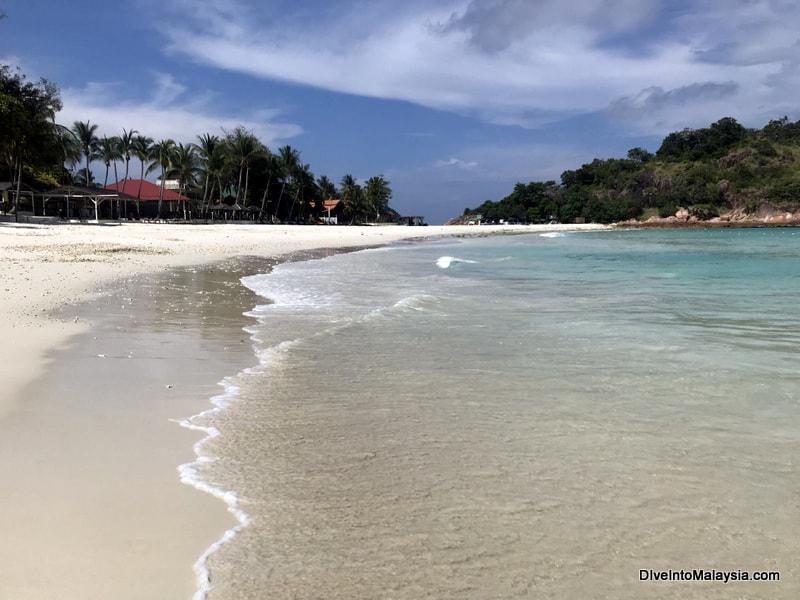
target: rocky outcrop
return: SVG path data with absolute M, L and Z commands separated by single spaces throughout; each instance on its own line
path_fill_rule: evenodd
M 763 206 L 754 212 L 748 212 L 742 208 L 733 209 L 718 216 L 706 219 L 700 217 L 688 208 L 679 208 L 674 215 L 666 217 L 653 216 L 643 221 L 632 219 L 614 224 L 615 226 L 654 227 L 685 227 L 689 226 L 722 227 L 763 227 L 800 226 L 800 210 L 794 212 L 777 210 L 767 206 Z

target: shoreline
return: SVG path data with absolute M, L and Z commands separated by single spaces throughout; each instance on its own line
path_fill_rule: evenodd
M 24 439 L 22 420 L 39 423 L 41 417 L 66 411 L 70 404 L 62 400 L 48 403 L 36 386 L 61 374 L 61 379 L 68 379 L 65 363 L 79 340 L 90 345 L 99 336 L 105 307 L 125 296 L 125 289 L 137 289 L 143 280 L 168 280 L 174 272 L 196 273 L 198 269 L 213 269 L 224 260 L 243 261 L 247 255 L 264 265 L 291 260 L 300 252 L 310 259 L 315 251 L 320 255 L 377 246 L 400 241 L 454 237 L 604 229 L 599 227 L 481 227 L 371 228 L 357 227 L 169 226 L 140 225 L 107 227 L 57 225 L 33 227 L 1 225 L 0 243 L 9 259 L 2 266 L 4 285 L 0 287 L 0 301 L 9 315 L 0 333 L 21 343 L 6 346 L 0 369 L 6 385 L 0 393 L 0 434 L 16 433 L 18 441 Z M 170 560 L 176 570 L 180 564 L 191 577 L 192 565 L 219 541 L 220 533 L 229 529 L 230 518 L 217 499 L 183 484 L 174 471 L 191 457 L 192 444 L 202 444 L 203 439 L 187 443 L 182 435 L 174 433 L 174 423 L 208 407 L 209 398 L 218 395 L 205 389 L 188 400 L 182 412 L 162 415 L 166 421 L 147 425 L 172 431 L 152 445 L 152 463 L 141 469 L 140 477 L 150 481 L 157 466 L 163 479 L 142 492 L 149 498 L 161 497 L 167 468 L 173 482 L 192 496 L 171 504 L 212 526 L 198 533 L 190 521 L 176 537 L 202 536 L 209 540 L 195 552 L 178 555 L 170 548 Z M 58 438 L 60 424 L 37 428 L 27 461 L 15 465 L 14 448 L 8 451 L 9 460 L 0 461 L 8 469 L 19 467 L 26 473 L 7 502 L 31 508 L 25 493 L 41 494 L 43 485 L 28 479 L 36 473 L 29 463 L 43 460 L 49 452 L 40 453 L 40 446 Z M 113 442 L 131 454 L 135 452 L 124 419 L 145 420 L 155 418 L 147 408 L 124 406 L 114 415 L 83 401 L 84 419 L 77 419 L 75 427 L 84 427 L 94 419 L 106 426 L 111 418 L 121 439 Z M 15 598 L 49 598 L 56 589 L 62 598 L 92 598 L 84 588 L 71 594 L 68 583 L 41 578 L 27 590 L 15 589 Z M 132 592 L 115 571 L 97 572 L 91 590 L 103 590 L 99 597 L 124 597 Z M 15 569 L 29 577 L 40 568 L 36 540 L 26 540 L 30 558 L 25 560 L 14 554 L 12 537 L 8 537 L 0 552 L 14 558 Z M 47 491 L 57 498 L 78 493 L 69 477 L 71 469 L 81 469 L 83 463 L 66 461 L 56 488 Z M 52 531 L 38 540 L 43 546 L 56 547 L 66 542 L 60 535 L 72 525 L 69 518 L 54 521 Z M 109 443 L 107 428 L 83 432 L 86 444 Z M 126 397 L 137 386 L 132 382 L 114 381 L 113 374 L 107 386 L 121 385 L 109 398 Z M 105 506 L 131 502 L 122 492 L 107 497 Z M 102 532 L 115 538 L 127 527 L 106 525 Z M 242 370 L 251 359 L 205 384 L 215 387 L 221 377 Z M 154 534 L 149 523 L 139 522 L 139 537 Z M 90 371 L 77 373 L 77 384 L 91 384 Z M 49 510 L 54 517 L 65 504 L 59 500 Z M 238 337 L 245 322 L 240 311 Z M 24 516 L 6 511 L 8 519 Z M 103 478 L 93 477 L 86 481 L 103 483 Z M 152 583 L 167 586 L 166 580 L 156 580 Z M 70 568 L 62 574 L 77 577 Z M 234 284 L 245 290 L 237 276 Z M 70 549 L 78 560 L 81 551 Z M 137 571 L 132 564 L 124 572 Z M 59 454 L 50 447 L 51 458 Z M 130 459 L 124 452 L 117 458 Z M 246 355 L 252 358 L 250 343 Z
M 188 267 L 134 277 L 109 295 L 88 300 L 73 309 L 91 325 L 61 348 L 49 352 L 50 368 L 23 390 L 28 400 L 0 422 L 0 475 L 13 492 L 0 501 L 0 525 L 5 533 L 0 555 L 7 567 L 0 595 L 23 599 L 66 598 L 94 598 L 191 597 L 195 590 L 192 563 L 232 520 L 217 499 L 183 484 L 176 469 L 194 458 L 192 447 L 199 435 L 177 424 L 217 391 L 219 380 L 252 361 L 252 350 L 241 330 L 247 321 L 243 313 L 255 301 L 252 294 L 237 283 L 243 274 L 269 270 L 264 260 L 235 259 L 200 268 Z
M 396 242 L 454 237 L 519 234 L 553 231 L 590 231 L 611 229 L 606 226 L 586 225 L 404 227 L 217 225 L 150 224 L 80 225 L 68 224 L 40 225 L 0 223 L 0 248 L 6 258 L 0 265 L 0 306 L 6 309 L 7 319 L 0 323 L 0 336 L 17 340 L 17 346 L 0 350 L 0 378 L 6 385 L 0 389 L 0 419 L 10 412 L 19 390 L 41 373 L 46 351 L 66 343 L 71 337 L 86 331 L 86 326 L 75 313 L 66 318 L 65 308 L 94 297 L 110 287 L 140 274 L 161 272 L 172 268 L 213 263 L 225 259 L 246 256 L 274 259 L 322 248 L 336 249 L 365 247 Z M 54 319 L 49 315 L 57 309 L 62 318 Z
M 223 503 L 228 514 L 232 515 L 237 522 L 223 531 L 221 535 L 202 552 L 192 566 L 197 584 L 191 600 L 205 600 L 213 589 L 208 560 L 250 523 L 250 516 L 241 506 L 236 491 L 225 489 L 204 479 L 199 472 L 202 466 L 216 461 L 218 457 L 203 453 L 204 447 L 222 433 L 213 425 L 196 425 L 195 420 L 204 420 L 213 415 L 223 412 L 232 404 L 238 401 L 239 389 L 232 381 L 244 375 L 259 371 L 269 366 L 259 356 L 256 350 L 256 341 L 248 323 L 257 320 L 251 314 L 252 306 L 243 313 L 242 330 L 248 334 L 253 362 L 248 366 L 243 364 L 237 372 L 227 375 L 216 384 L 224 390 L 206 400 L 206 408 L 175 422 L 189 431 L 203 432 L 204 436 L 193 444 L 194 460 L 177 466 L 180 482 Z M 318 259 L 337 254 L 362 251 L 376 246 L 346 248 L 320 248 L 290 255 L 282 259 L 271 259 L 268 264 L 254 270 L 249 274 L 266 274 L 280 264 Z M 240 277 L 238 281 L 240 287 L 254 296 L 253 300 L 263 303 L 266 299 L 258 295 L 242 283 Z M 244 260 L 240 257 L 233 260 Z
M 651 219 L 644 221 L 633 220 L 617 222 L 611 225 L 616 229 L 741 229 L 756 228 L 760 229 L 769 228 L 795 228 L 800 227 L 800 220 L 782 221 L 747 220 L 678 220 L 673 217 Z

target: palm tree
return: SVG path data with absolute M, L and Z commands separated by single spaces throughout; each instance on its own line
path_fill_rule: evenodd
M 196 146 L 204 174 L 203 198 L 202 200 L 203 212 L 205 212 L 209 189 L 209 182 L 212 176 L 211 171 L 211 166 L 215 158 L 215 153 L 219 154 L 221 150 L 220 140 L 218 136 L 207 133 L 197 137 L 199 143 Z M 211 182 L 213 188 L 213 179 Z
M 95 158 L 98 140 L 96 133 L 98 126 L 97 124 L 92 125 L 89 121 L 83 122 L 75 120 L 72 130 L 77 140 L 85 160 L 85 174 L 84 181 L 86 186 L 90 185 L 91 178 L 89 173 L 91 160 Z
M 323 199 L 328 199 L 336 197 L 337 193 L 335 185 L 326 175 L 321 175 L 317 180 L 317 186 L 320 193 Z
M 340 187 L 341 199 L 344 205 L 345 210 L 349 214 L 351 224 L 358 218 L 363 218 L 363 190 L 352 175 L 348 174 L 341 179 Z
M 142 182 L 144 179 L 146 164 L 149 159 L 153 142 L 152 138 L 141 135 L 137 135 L 133 140 L 132 149 L 133 154 L 140 162 L 140 178 L 137 193 L 137 199 L 136 203 L 137 213 L 137 218 L 140 217 L 140 206 Z
M 213 199 L 215 187 L 217 187 L 220 197 L 223 195 L 222 175 L 225 174 L 229 167 L 229 157 L 227 153 L 227 148 L 225 144 L 220 144 L 214 150 L 210 157 L 206 167 L 211 181 L 211 186 L 208 197 L 207 206 Z
M 250 165 L 253 160 L 264 153 L 264 147 L 258 139 L 251 133 L 240 127 L 238 127 L 229 135 L 227 140 L 232 159 L 235 160 L 239 167 L 238 182 L 236 196 L 236 203 L 240 198 L 240 193 L 243 173 L 245 173 L 245 183 L 244 192 L 241 197 L 243 202 L 247 205 L 247 196 L 249 184 L 249 179 Z
M 283 194 L 288 181 L 292 179 L 298 167 L 300 158 L 300 153 L 288 145 L 281 147 L 278 151 L 281 170 L 282 184 L 281 189 L 275 211 L 276 216 L 278 215 Z
M 388 206 L 389 200 L 393 192 L 389 186 L 389 182 L 381 176 L 374 176 L 367 180 L 365 186 L 365 199 L 367 208 L 374 212 L 376 216 L 376 222 L 380 220 L 380 214 L 384 212 Z
M 122 159 L 125 163 L 125 173 L 122 186 L 122 191 L 124 191 L 129 172 L 129 164 L 134 152 L 134 143 L 136 131 L 132 129 L 130 130 L 123 129 L 123 134 L 118 138 L 119 140 L 118 148 Z M 127 200 L 124 204 L 125 210 L 125 215 L 127 218 Z M 116 177 L 116 170 L 115 172 L 115 179 Z
M 306 164 L 302 164 L 297 166 L 293 179 L 293 183 L 295 192 L 289 215 L 290 222 L 294 213 L 294 209 L 298 199 L 302 199 L 301 206 L 301 216 L 305 218 L 306 212 L 306 192 L 313 189 L 316 185 L 314 177 L 310 170 L 310 165 Z
M 163 199 L 167 174 L 172 164 L 176 148 L 175 142 L 170 139 L 162 139 L 151 147 L 149 156 L 151 163 L 147 170 L 148 173 L 160 168 L 160 189 L 158 205 L 158 217 L 162 218 L 162 213 Z
M 183 194 L 187 185 L 194 185 L 197 173 L 201 170 L 198 164 L 197 148 L 192 144 L 185 145 L 180 143 L 174 149 L 171 159 L 171 163 L 168 176 L 177 178 L 179 182 L 179 191 Z M 184 220 L 187 219 L 186 201 L 183 205 Z M 162 186 L 163 184 L 163 175 L 162 177 Z
M 259 220 L 263 219 L 268 201 L 268 196 L 273 177 L 279 177 L 281 172 L 281 166 L 280 161 L 277 156 L 273 154 L 265 147 L 265 153 L 266 169 L 268 173 L 268 177 L 262 198 L 259 214 Z
M 114 137 L 110 138 L 105 136 L 98 141 L 98 157 L 105 164 L 106 170 L 105 168 L 104 188 L 106 188 L 111 163 L 113 162 L 116 172 L 116 161 L 121 159 L 122 156 L 119 150 L 119 138 Z
M 73 172 L 76 165 L 80 162 L 81 154 L 81 150 L 78 141 L 72 131 L 67 127 L 53 122 L 54 132 L 58 140 L 59 145 L 61 149 L 64 165 L 69 165 L 68 167 L 71 178 L 74 174 Z

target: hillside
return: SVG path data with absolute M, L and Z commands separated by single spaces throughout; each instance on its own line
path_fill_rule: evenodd
M 758 218 L 774 219 L 779 214 L 777 222 L 800 220 L 800 214 L 788 216 L 800 210 L 800 121 L 792 122 L 785 118 L 771 121 L 761 129 L 747 129 L 732 118 L 724 118 L 706 128 L 675 132 L 666 136 L 655 155 L 641 148 L 630 149 L 626 158 L 597 159 L 576 169 L 563 172 L 560 181 L 518 183 L 509 195 L 498 201 L 487 201 L 473 209 L 468 209 L 453 222 L 469 221 L 480 215 L 483 222 L 505 221 L 534 222 L 559 221 L 564 223 L 579 221 L 607 223 L 633 219 L 654 224 L 687 221 L 745 221 Z

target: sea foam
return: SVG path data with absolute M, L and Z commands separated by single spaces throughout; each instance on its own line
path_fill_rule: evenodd
M 237 494 L 205 481 L 200 474 L 200 468 L 214 462 L 216 458 L 203 454 L 203 448 L 211 440 L 221 435 L 219 429 L 213 426 L 197 425 L 195 421 L 208 418 L 225 409 L 239 396 L 240 388 L 232 382 L 232 378 L 225 378 L 219 383 L 224 389 L 223 393 L 211 398 L 212 407 L 188 418 L 176 421 L 181 426 L 188 429 L 205 433 L 204 437 L 192 446 L 196 456 L 194 461 L 180 465 L 178 469 L 181 482 L 222 500 L 226 505 L 228 510 L 237 520 L 237 525 L 225 531 L 221 538 L 210 545 L 192 566 L 196 576 L 197 587 L 192 600 L 205 600 L 212 588 L 207 564 L 208 558 L 236 536 L 238 532 L 249 524 L 251 518 L 241 507 Z M 277 354 L 287 349 L 298 340 L 288 340 L 258 353 L 259 365 L 244 370 L 237 375 L 237 379 L 259 372 L 268 366 Z M 251 328 L 245 328 L 249 333 Z
M 438 268 L 445 269 L 449 268 L 452 264 L 457 263 L 464 263 L 475 264 L 477 261 L 459 258 L 451 256 L 442 256 L 435 261 Z

